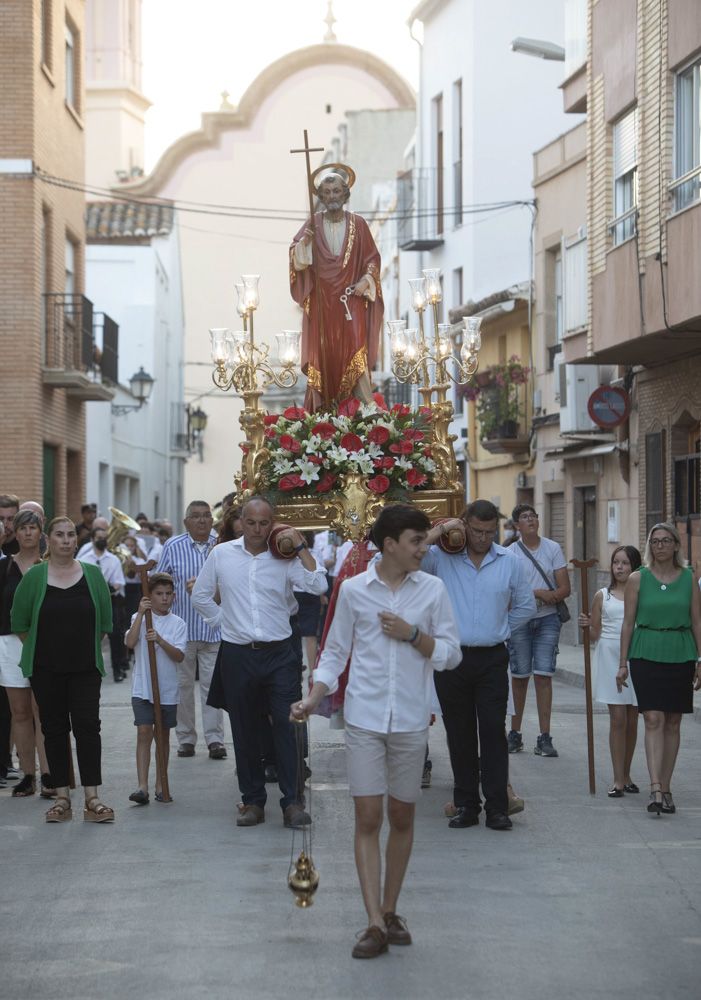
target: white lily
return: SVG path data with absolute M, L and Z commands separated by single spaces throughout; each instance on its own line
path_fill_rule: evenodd
M 319 466 L 303 459 L 297 459 L 295 463 L 299 471 L 299 474 L 304 481 L 308 484 L 319 479 Z

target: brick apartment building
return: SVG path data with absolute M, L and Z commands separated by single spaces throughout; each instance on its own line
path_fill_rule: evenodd
M 84 176 L 83 64 L 85 0 L 5 0 L 0 7 L 0 214 L 3 236 L 0 247 L 0 396 L 3 406 L 3 431 L 0 458 L 0 491 L 42 501 L 49 515 L 61 513 L 77 514 L 84 497 L 85 400 L 113 398 L 110 382 L 116 380 L 116 342 L 105 341 L 97 349 L 92 305 L 84 296 L 84 193 L 49 180 L 66 179 L 82 184 Z

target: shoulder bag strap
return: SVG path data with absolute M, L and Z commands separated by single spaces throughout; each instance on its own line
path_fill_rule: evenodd
M 538 562 L 525 545 L 524 545 L 520 539 L 517 543 L 519 547 L 535 566 L 545 581 L 549 590 L 554 590 L 556 589 L 551 583 L 546 574 Z

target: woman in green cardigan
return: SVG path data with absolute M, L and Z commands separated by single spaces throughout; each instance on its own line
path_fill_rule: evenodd
M 46 561 L 27 571 L 16 590 L 11 613 L 12 629 L 23 642 L 20 664 L 24 676 L 29 678 L 39 709 L 49 767 L 58 796 L 46 814 L 46 822 L 59 823 L 72 819 L 70 796 L 70 730 L 74 735 L 81 781 L 85 795 L 84 821 L 101 823 L 114 820 L 114 811 L 100 801 L 96 789 L 101 783 L 100 690 L 104 667 L 100 648 L 103 635 L 112 629 L 111 601 L 108 587 L 98 567 L 75 561 L 76 530 L 69 518 L 53 518 L 48 527 L 48 553 Z
M 644 715 L 646 755 L 651 785 L 648 811 L 656 816 L 677 811 L 671 793 L 671 781 L 679 747 L 682 714 L 693 712 L 693 692 L 701 687 L 701 598 L 697 579 L 681 555 L 681 540 L 676 527 L 666 522 L 653 525 L 649 534 L 644 556 L 644 567 L 630 575 L 625 589 L 624 620 L 621 634 L 620 667 L 615 679 L 619 690 L 628 682 L 629 670 L 637 699 L 639 712 Z

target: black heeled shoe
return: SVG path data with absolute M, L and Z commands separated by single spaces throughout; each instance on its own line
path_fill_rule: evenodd
M 667 814 L 675 814 L 676 809 L 671 792 L 662 792 L 662 803 L 661 812 Z
M 650 800 L 647 806 L 647 811 L 658 816 L 663 812 L 663 799 L 661 790 L 661 786 L 659 782 L 653 782 L 650 787 Z

